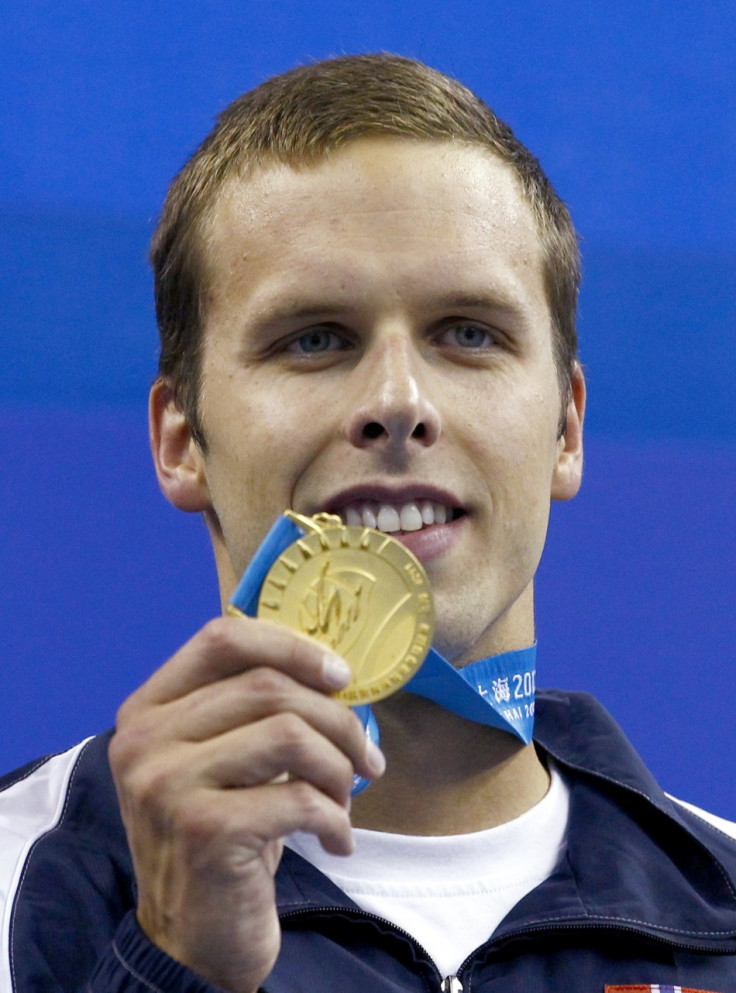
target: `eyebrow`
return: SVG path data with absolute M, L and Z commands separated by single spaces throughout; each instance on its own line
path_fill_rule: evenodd
M 303 301 L 297 298 L 292 300 L 280 301 L 273 307 L 265 306 L 255 317 L 255 322 L 263 326 L 277 325 L 286 321 L 307 321 L 346 314 L 360 308 L 355 302 L 339 303 L 333 299 Z M 453 293 L 432 298 L 426 302 L 426 310 L 431 311 L 482 310 L 510 314 L 517 313 L 520 305 L 517 299 L 505 293 L 493 292 L 488 294 L 476 293 Z
M 463 293 L 457 294 L 450 294 L 435 298 L 432 302 L 432 309 L 444 310 L 463 309 L 486 310 L 509 312 L 519 310 L 520 302 L 514 297 L 508 294 L 499 292 L 493 292 L 488 294 Z
M 329 315 L 339 315 L 347 313 L 355 309 L 354 305 L 337 304 L 334 300 L 330 301 L 326 298 L 323 302 L 313 301 L 305 302 L 295 299 L 291 301 L 281 301 L 273 307 L 267 305 L 255 314 L 255 323 L 262 326 L 276 325 L 288 321 L 307 321 L 324 318 Z

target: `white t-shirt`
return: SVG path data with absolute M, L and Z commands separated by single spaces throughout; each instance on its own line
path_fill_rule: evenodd
M 401 835 L 355 829 L 356 851 L 349 857 L 328 855 L 313 835 L 298 832 L 288 838 L 286 844 L 322 871 L 362 909 L 386 919 L 410 934 L 428 951 L 442 976 L 454 976 L 467 956 L 486 940 L 516 903 L 552 873 L 564 850 L 569 804 L 569 790 L 552 765 L 550 789 L 541 801 L 518 818 L 497 827 L 469 834 L 435 837 Z

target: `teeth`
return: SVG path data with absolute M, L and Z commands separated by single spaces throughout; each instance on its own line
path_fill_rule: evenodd
M 381 505 L 377 515 L 377 528 L 382 531 L 389 533 L 395 532 L 401 530 L 400 514 L 395 508 L 389 505 Z
M 356 507 L 352 506 L 348 506 L 345 510 L 345 523 L 349 526 L 362 526 L 362 516 Z
M 353 503 L 344 508 L 342 515 L 347 525 L 374 528 L 386 533 L 419 531 L 426 526 L 446 523 L 452 516 L 445 505 L 428 500 L 412 501 L 402 505 L 380 504 L 369 502 Z
M 423 525 L 422 515 L 416 503 L 410 503 L 403 506 L 400 513 L 401 530 L 407 532 L 420 530 Z
M 376 513 L 376 508 L 367 505 L 363 508 L 362 515 L 362 526 L 370 528 L 378 528 Z
M 430 501 L 426 500 L 421 502 L 421 512 L 422 522 L 426 525 L 430 525 L 434 523 L 435 519 L 435 513 L 433 505 Z

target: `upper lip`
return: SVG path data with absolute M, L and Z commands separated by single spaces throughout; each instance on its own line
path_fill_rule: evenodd
M 463 503 L 452 492 L 434 486 L 422 483 L 404 483 L 400 487 L 377 483 L 353 485 L 327 498 L 317 507 L 310 512 L 315 513 L 320 512 L 337 513 L 351 503 L 370 502 L 380 504 L 401 505 L 414 501 L 427 500 L 444 505 L 451 509 L 465 509 Z

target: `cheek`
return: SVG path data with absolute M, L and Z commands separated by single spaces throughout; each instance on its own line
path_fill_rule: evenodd
M 281 388 L 259 389 L 258 376 L 250 376 L 241 383 L 238 389 L 223 390 L 215 403 L 210 404 L 205 429 L 209 442 L 206 469 L 214 509 L 226 536 L 241 527 L 244 520 L 259 530 L 267 529 L 277 516 L 292 505 L 296 487 L 323 443 L 324 419 L 324 403 L 319 417 L 311 391 L 297 391 Z
M 545 499 L 549 500 L 552 474 L 556 462 L 558 445 L 557 433 L 559 410 L 547 397 L 531 394 L 515 398 L 511 395 L 507 396 L 507 402 L 497 402 L 495 398 L 484 401 L 480 398 L 465 410 L 461 423 L 461 430 L 468 441 L 474 463 L 483 470 L 490 484 L 507 485 L 516 493 L 538 493 L 543 490 Z
M 300 415 L 288 397 L 288 393 L 274 388 L 264 389 L 257 376 L 243 374 L 237 380 L 233 378 L 212 388 L 203 412 L 204 429 L 208 440 L 209 461 L 221 471 L 222 481 L 229 481 L 239 486 L 250 480 L 251 485 L 266 484 L 273 476 L 274 470 L 298 448 L 299 420 L 307 423 L 304 413 Z
M 545 539 L 549 515 L 552 478 L 557 456 L 557 406 L 547 397 L 532 394 L 518 397 L 516 402 L 487 408 L 480 431 L 475 428 L 470 460 L 483 476 L 482 485 L 487 488 L 490 501 L 489 525 L 510 558 L 526 571 L 531 560 L 536 564 Z

